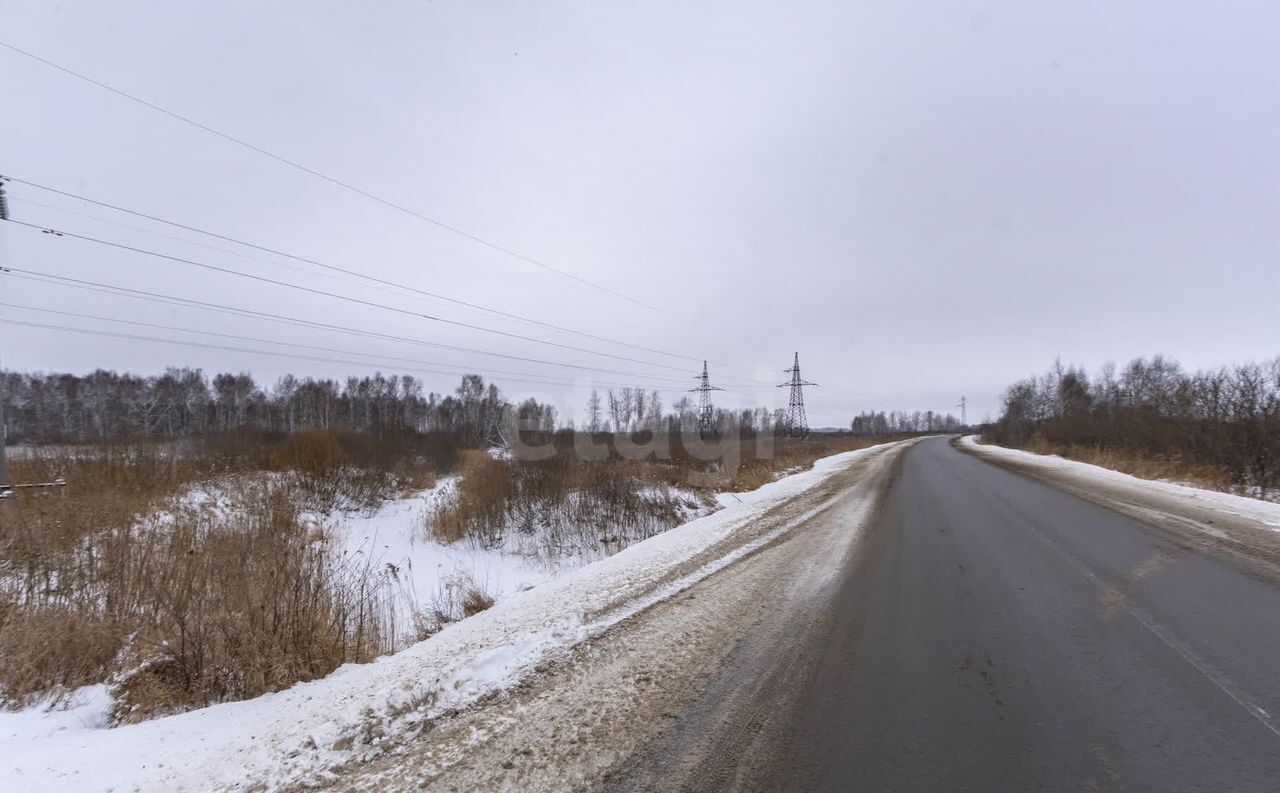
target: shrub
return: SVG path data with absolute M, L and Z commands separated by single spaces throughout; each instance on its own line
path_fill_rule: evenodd
M 182 513 L 155 541 L 153 558 L 159 561 L 148 570 L 148 605 L 122 662 L 130 670 L 116 681 L 117 720 L 134 720 L 152 715 L 159 709 L 176 709 L 253 696 L 324 675 L 345 661 L 369 661 L 383 649 L 382 604 L 389 589 L 380 571 L 363 567 L 348 569 L 314 530 L 299 519 L 297 498 L 287 485 L 271 484 L 248 488 L 237 496 L 242 505 L 227 518 L 214 518 L 205 513 Z
M 665 451 L 639 460 L 622 456 L 609 435 L 598 433 L 591 439 L 607 451 L 598 459 L 582 459 L 570 433 L 558 433 L 555 439 L 555 454 L 543 460 L 497 459 L 480 451 L 465 453 L 461 480 L 426 517 L 426 532 L 434 539 L 448 543 L 468 540 L 488 549 L 503 546 L 550 561 L 570 555 L 610 553 L 681 523 L 693 508 L 706 505 L 709 491 L 751 489 L 773 480 L 782 473 L 810 466 L 817 457 L 868 446 L 879 441 L 842 435 L 757 444 L 754 437 L 725 439 L 723 460 L 702 460 L 683 446 L 678 435 L 661 439 L 655 446 Z

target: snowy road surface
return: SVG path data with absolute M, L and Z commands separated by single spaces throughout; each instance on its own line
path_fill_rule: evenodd
M 1145 509 L 1146 523 L 960 452 L 943 439 L 929 439 L 880 464 L 838 476 L 795 500 L 792 511 L 810 510 L 808 519 L 750 555 L 551 660 L 511 694 L 447 720 L 399 750 L 336 776 L 330 786 L 338 790 L 559 791 L 1144 791 L 1276 791 L 1280 770 L 1280 591 L 1268 553 L 1265 524 L 1220 526 L 1187 519 L 1154 520 L 1156 506 L 1132 497 L 1116 507 Z M 1260 531 L 1238 544 L 1236 531 Z

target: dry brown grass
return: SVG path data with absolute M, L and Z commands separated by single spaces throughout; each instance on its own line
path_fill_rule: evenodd
M 146 601 L 117 665 L 127 670 L 116 679 L 117 720 L 135 720 L 153 715 L 156 709 L 180 709 L 253 696 L 324 675 L 344 662 L 370 660 L 386 647 L 382 621 L 387 583 L 376 569 L 348 568 L 300 517 L 297 495 L 288 484 L 268 483 L 247 486 L 229 516 L 182 512 L 169 526 L 157 529 L 153 547 L 144 556 L 158 560 L 137 574 L 146 580 Z
M 463 453 L 460 469 L 461 477 L 454 499 L 439 506 L 432 518 L 432 534 L 442 542 L 452 543 L 473 535 L 487 542 L 493 538 L 495 528 L 503 524 L 511 500 L 516 493 L 515 462 L 495 459 L 484 451 L 470 450 Z
M 426 435 L 378 439 L 339 430 L 309 430 L 289 436 L 247 432 L 181 442 L 38 447 L 10 465 L 15 481 L 68 481 L 66 489 L 25 492 L 0 507 L 0 700 L 11 704 L 97 682 L 112 682 L 118 722 L 255 695 L 327 674 L 342 662 L 363 661 L 393 649 L 396 630 L 385 571 L 333 555 L 321 532 L 301 513 L 371 507 L 404 491 L 426 487 L 460 458 L 462 476 L 455 496 L 435 514 L 431 530 L 441 541 L 473 541 L 494 548 L 514 534 L 531 539 L 547 557 L 579 553 L 608 553 L 679 524 L 691 505 L 681 491 L 746 490 L 812 464 L 817 458 L 875 443 L 861 438 L 820 436 L 803 441 L 731 441 L 710 461 L 668 438 L 668 453 L 630 460 L 609 444 L 604 459 L 583 459 L 572 452 L 572 437 L 556 456 L 538 461 L 496 459 L 481 451 L 459 453 L 453 440 Z M 492 606 L 493 598 L 473 580 L 452 580 L 414 625 L 422 636 Z M 183 496 L 195 486 L 218 489 L 229 509 L 209 509 Z
M 385 571 L 333 555 L 320 530 L 303 519 L 302 510 L 371 505 L 432 480 L 430 454 L 397 441 L 394 447 L 347 434 L 319 431 L 288 438 L 227 437 L 192 443 L 38 447 L 10 465 L 15 481 L 49 481 L 63 476 L 69 485 L 57 490 L 27 491 L 0 506 L 0 701 L 17 704 L 35 696 L 111 679 L 115 686 L 117 720 L 129 721 L 218 701 L 245 698 L 323 675 L 345 662 L 366 660 L 392 649 L 395 632 Z M 214 483 L 230 508 L 213 511 L 181 497 L 196 483 Z
M 50 693 L 56 699 L 72 688 L 101 680 L 119 651 L 124 634 L 117 626 L 98 616 L 86 614 L 77 608 L 52 606 L 46 608 L 26 610 L 9 598 L 0 607 L 0 683 L 4 689 L 4 703 L 18 704 L 35 695 Z
M 564 450 L 545 460 L 495 459 L 484 452 L 465 456 L 460 480 L 452 497 L 442 501 L 426 521 L 429 534 L 442 542 L 455 542 L 466 539 L 486 548 L 501 547 L 512 533 L 519 535 L 527 550 L 550 559 L 598 549 L 601 545 L 618 546 L 653 535 L 678 523 L 685 503 L 671 487 L 671 480 L 680 478 L 666 466 L 614 457 L 602 460 L 582 460 L 571 451 Z
M 746 491 L 775 480 L 779 475 L 809 468 L 817 458 L 874 445 L 884 440 L 845 436 L 816 436 L 805 440 L 730 438 L 710 448 L 684 449 L 678 437 L 651 439 L 655 453 L 641 458 L 619 453 L 614 436 L 602 435 L 593 438 L 601 451 L 596 459 L 584 459 L 572 436 L 558 436 L 555 454 L 547 460 L 497 459 L 481 451 L 463 454 L 462 478 L 451 498 L 445 499 L 427 519 L 427 534 L 443 542 L 472 541 L 484 547 L 498 547 L 510 542 L 513 533 L 522 548 L 532 543 L 537 554 L 551 558 L 583 553 L 613 552 L 679 524 L 699 501 L 681 493 L 692 491 L 705 499 L 711 491 Z
M 775 439 L 771 456 L 748 458 L 728 479 L 722 489 L 735 492 L 741 492 L 755 489 L 776 479 L 779 475 L 808 469 L 818 459 L 839 453 L 866 448 L 890 440 L 883 438 L 873 438 L 838 435 L 819 435 L 804 439 Z
M 1232 487 L 1228 473 L 1221 468 L 1209 465 L 1192 463 L 1175 456 L 1163 458 L 1142 455 L 1137 453 L 1109 448 L 1097 445 L 1051 443 L 1036 435 L 1027 446 L 1028 450 L 1040 454 L 1050 454 L 1118 471 L 1149 480 L 1166 480 L 1183 483 L 1188 483 L 1201 488 L 1230 492 Z
M 433 595 L 430 605 L 425 607 L 414 604 L 412 619 L 416 637 L 420 640 L 430 637 L 448 625 L 491 608 L 495 602 L 495 598 L 468 574 L 459 571 L 446 576 L 440 583 L 438 591 Z

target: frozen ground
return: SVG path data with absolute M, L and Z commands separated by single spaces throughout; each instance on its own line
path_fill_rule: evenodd
M 428 589 L 455 564 L 485 578 L 505 595 L 493 608 L 448 627 L 427 640 L 369 664 L 344 666 L 328 677 L 248 701 L 231 703 L 115 729 L 103 729 L 93 711 L 102 694 L 81 690 L 76 709 L 15 713 L 11 738 L 0 744 L 0 790 L 153 790 L 178 791 L 284 785 L 369 754 L 431 720 L 514 684 L 538 665 L 651 604 L 674 595 L 777 535 L 734 539 L 771 508 L 787 503 L 859 460 L 885 452 L 884 446 L 827 457 L 808 471 L 790 476 L 754 491 L 721 499 L 724 508 L 551 580 L 501 555 L 483 556 L 463 548 L 451 557 L 417 538 L 415 510 L 424 509 L 430 497 L 391 504 L 371 516 L 350 519 L 346 527 L 349 550 L 380 555 L 382 562 L 414 564 L 414 589 Z M 771 531 L 784 532 L 809 516 L 800 515 Z

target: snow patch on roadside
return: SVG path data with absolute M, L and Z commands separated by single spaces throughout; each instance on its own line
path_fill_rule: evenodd
M 1014 462 L 1034 465 L 1046 470 L 1067 471 L 1077 475 L 1103 480 L 1133 488 L 1145 488 L 1198 503 L 1224 513 L 1255 521 L 1272 530 L 1280 531 L 1280 504 L 1242 496 L 1161 480 L 1147 480 L 1114 470 L 1053 455 L 1045 455 L 988 444 L 978 444 L 976 435 L 966 435 L 959 440 L 960 445 L 976 450 L 980 454 L 998 457 Z
M 863 456 L 882 450 L 888 444 L 820 459 L 813 468 L 736 496 L 726 508 L 628 547 L 614 555 L 499 601 L 493 608 L 449 626 L 427 640 L 368 664 L 343 666 L 325 678 L 246 701 L 228 703 L 120 728 L 61 730 L 17 747 L 0 743 L 0 790 L 58 789 L 67 791 L 146 790 L 182 791 L 281 785 L 376 751 L 380 744 L 429 720 L 514 684 L 539 662 L 722 567 L 751 548 L 741 548 L 680 581 L 655 589 L 668 570 L 718 543 L 773 506 L 802 493 Z M 604 617 L 589 623 L 585 616 L 610 610 Z
M 97 684 L 77 689 L 59 698 L 47 697 L 19 711 L 0 711 L 0 753 L 25 751 L 25 743 L 49 738 L 55 735 L 106 728 L 112 702 L 107 684 Z

